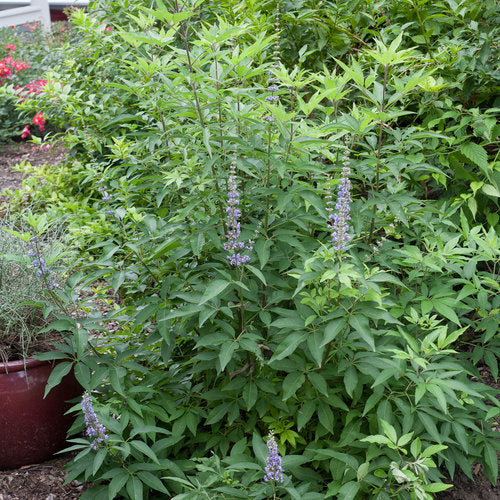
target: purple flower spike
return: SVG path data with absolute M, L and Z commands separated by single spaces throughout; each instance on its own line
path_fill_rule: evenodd
M 351 185 L 349 177 L 351 173 L 349 166 L 349 158 L 347 150 L 343 158 L 343 166 L 341 174 L 341 181 L 338 188 L 337 198 L 337 202 L 335 206 L 335 214 L 331 206 L 331 195 L 327 195 L 327 210 L 329 213 L 329 220 L 328 225 L 331 231 L 331 237 L 334 244 L 334 250 L 339 251 L 345 251 L 347 245 L 351 238 L 349 234 L 350 206 L 352 201 L 351 196 Z
M 82 398 L 82 409 L 84 416 L 87 436 L 94 439 L 89 446 L 94 450 L 97 450 L 103 442 L 107 440 L 108 438 L 105 427 L 100 423 L 94 411 L 90 394 L 86 391 Z
M 275 481 L 281 483 L 284 481 L 283 476 L 282 459 L 279 453 L 278 447 L 274 437 L 274 432 L 270 431 L 268 436 L 267 445 L 268 451 L 268 455 L 266 458 L 266 463 L 264 481 L 266 482 L 271 481 Z
M 228 183 L 229 187 L 227 205 L 226 209 L 228 230 L 226 236 L 227 240 L 223 247 L 227 253 L 227 257 L 231 265 L 237 267 L 250 261 L 250 257 L 240 252 L 243 250 L 250 251 L 253 249 L 253 241 L 249 240 L 247 243 L 239 241 L 241 230 L 240 224 L 241 210 L 239 209 L 240 197 L 236 181 L 236 160 L 233 160 L 230 169 L 230 174 Z

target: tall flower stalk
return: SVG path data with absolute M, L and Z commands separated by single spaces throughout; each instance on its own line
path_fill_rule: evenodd
M 91 397 L 89 393 L 85 392 L 82 398 L 82 410 L 84 414 L 84 418 L 86 427 L 86 433 L 92 440 L 90 446 L 93 450 L 97 450 L 108 438 L 105 427 L 100 423 L 98 418 L 94 411 Z
M 250 252 L 253 248 L 253 241 L 249 239 L 247 243 L 240 241 L 241 229 L 240 220 L 241 216 L 240 201 L 240 195 L 237 184 L 236 167 L 236 158 L 234 158 L 231 164 L 228 182 L 228 189 L 226 213 L 227 217 L 227 227 L 226 242 L 224 246 L 229 262 L 232 266 L 238 267 L 250 261 L 250 256 L 243 251 Z
M 341 253 L 347 249 L 346 245 L 348 244 L 351 238 L 349 233 L 350 225 L 350 206 L 352 202 L 351 193 L 351 185 L 350 178 L 351 170 L 349 166 L 349 152 L 346 150 L 344 154 L 342 163 L 341 180 L 338 189 L 337 196 L 337 200 L 334 211 L 332 207 L 331 195 L 329 193 L 327 197 L 328 225 L 331 232 L 331 238 L 334 245 L 334 250 Z

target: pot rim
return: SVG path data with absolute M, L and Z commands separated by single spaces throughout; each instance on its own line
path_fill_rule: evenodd
M 44 365 L 48 363 L 48 361 L 44 361 L 33 358 L 26 358 L 24 359 L 6 362 L 0 362 L 0 374 L 4 374 L 14 372 L 22 371 Z

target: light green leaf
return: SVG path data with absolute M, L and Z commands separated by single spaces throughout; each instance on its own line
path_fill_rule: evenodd
M 461 145 L 460 152 L 476 165 L 480 167 L 485 173 L 488 171 L 488 156 L 486 151 L 483 147 L 478 144 L 472 142 L 468 142 Z

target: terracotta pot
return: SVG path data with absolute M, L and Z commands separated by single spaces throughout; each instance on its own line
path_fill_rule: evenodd
M 54 366 L 54 362 L 40 361 L 30 358 L 25 361 L 13 361 L 6 364 L 0 362 L 0 470 L 18 467 L 24 465 L 38 463 L 50 459 L 53 454 L 66 446 L 66 434 L 73 421 L 73 416 L 64 414 L 73 404 L 65 402 L 78 396 L 82 391 L 72 372 L 64 377 L 60 384 L 51 390 L 44 400 L 43 397 L 47 380 Z

